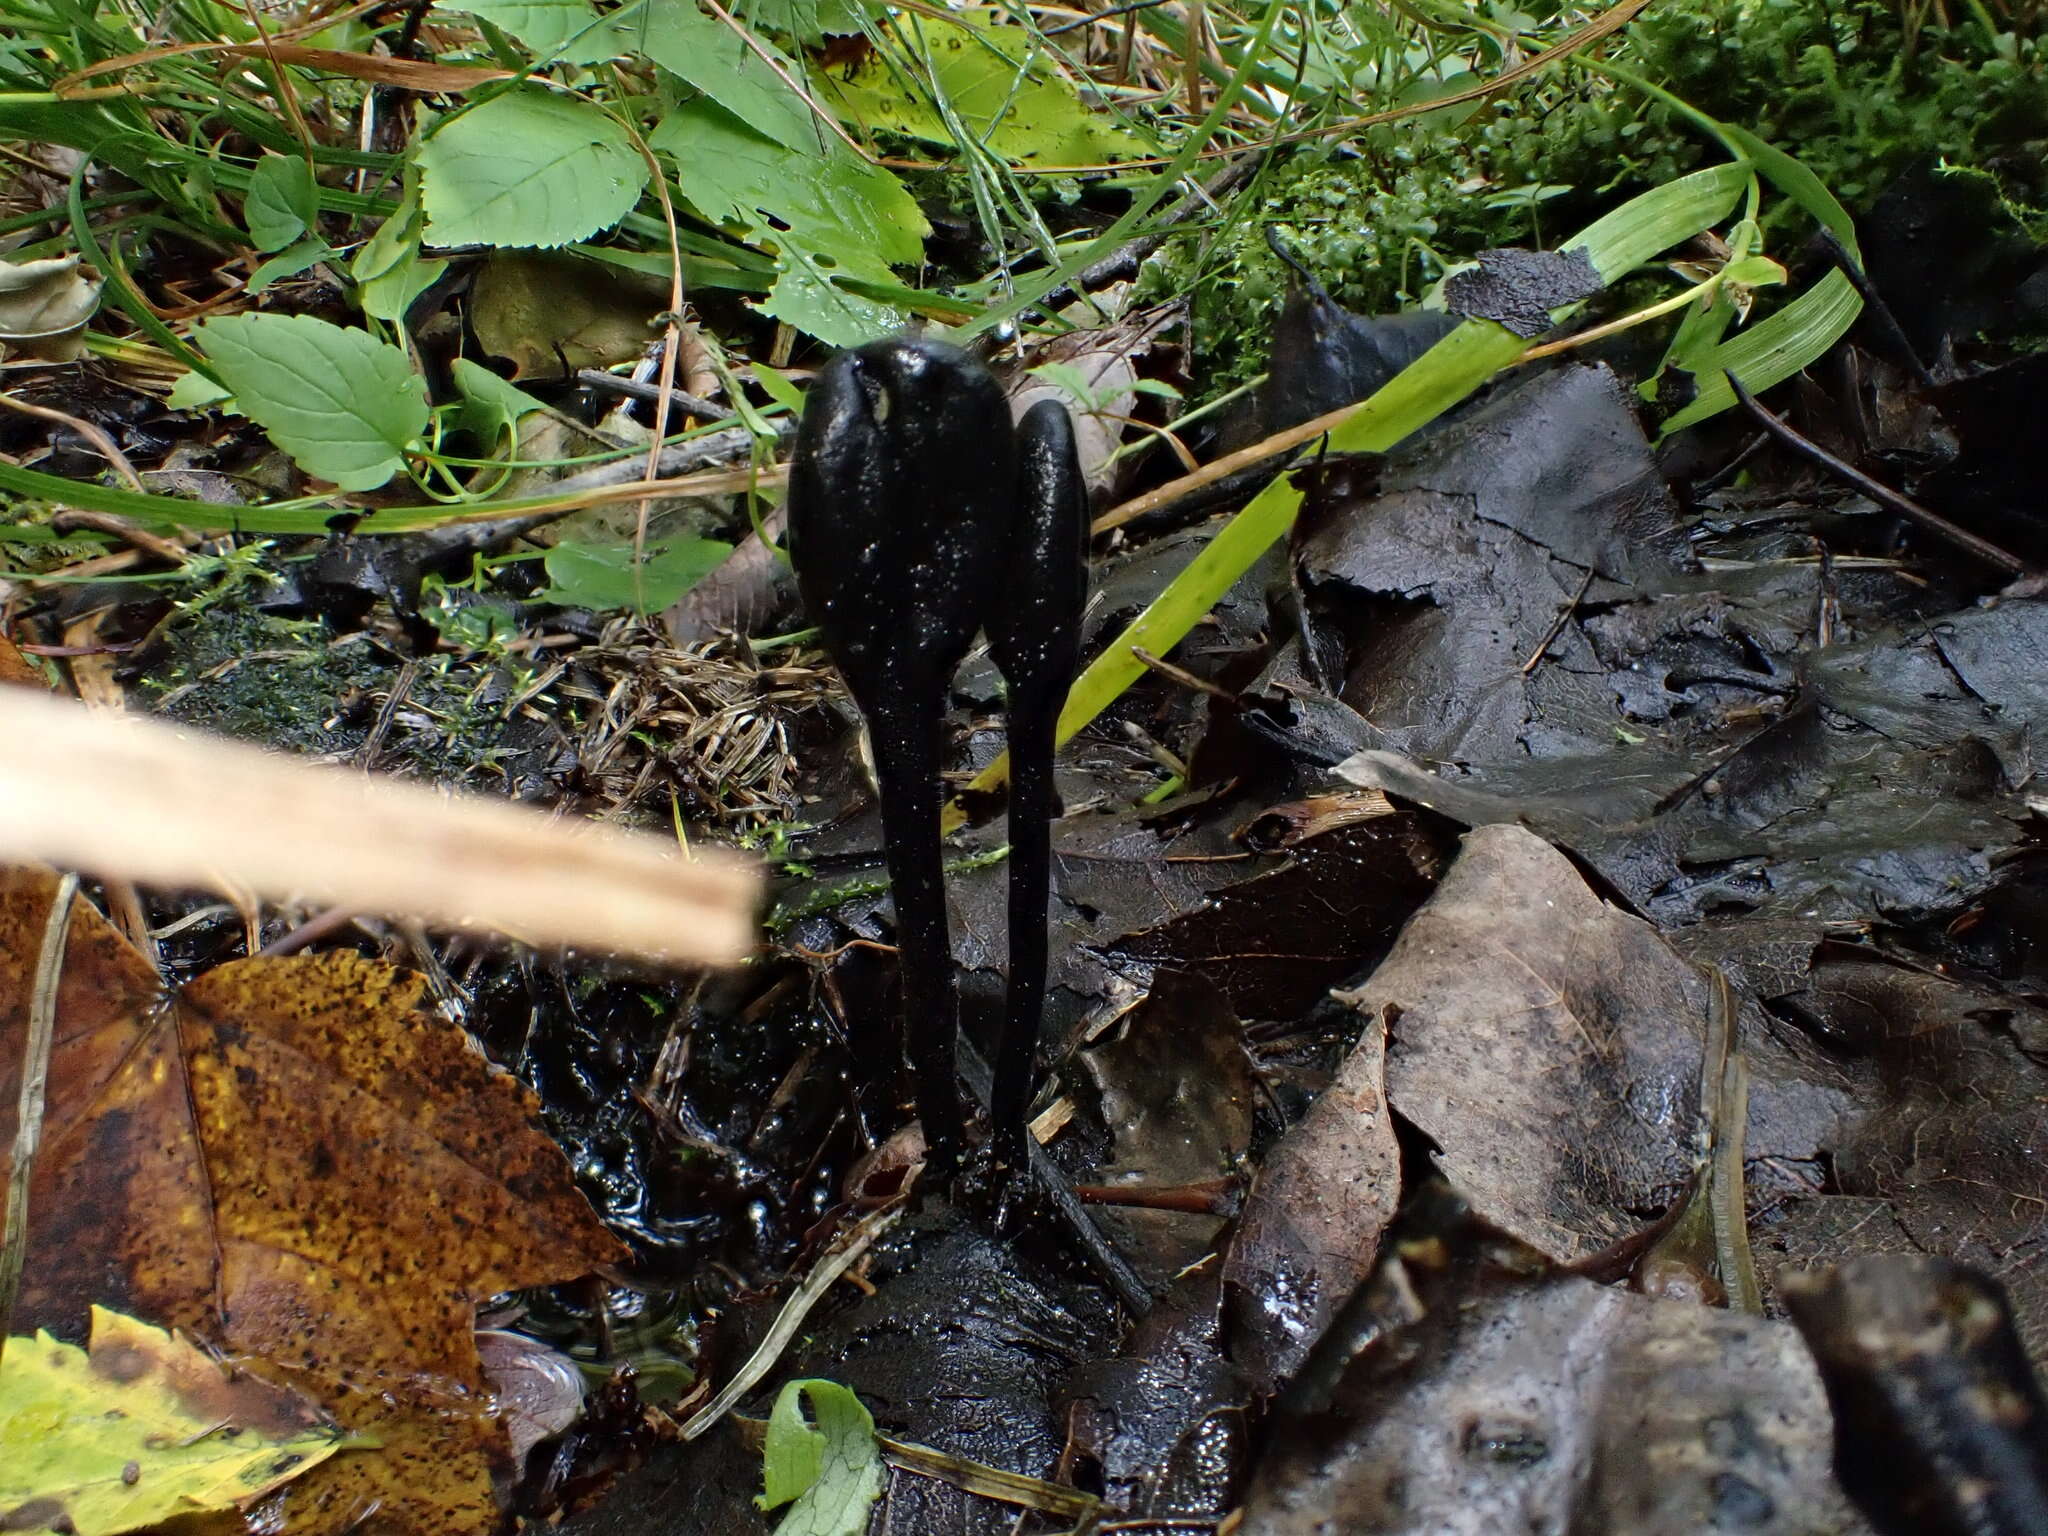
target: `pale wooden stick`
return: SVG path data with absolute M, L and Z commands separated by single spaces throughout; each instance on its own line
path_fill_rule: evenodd
M 542 947 L 575 946 L 682 964 L 731 964 L 752 947 L 758 877 L 751 864 L 714 849 L 687 857 L 668 840 L 567 820 L 512 804 L 306 763 L 148 718 L 110 716 L 22 687 L 0 687 L 0 859 L 34 860 L 167 886 L 240 886 L 276 900 L 295 897 L 453 927 L 495 930 Z

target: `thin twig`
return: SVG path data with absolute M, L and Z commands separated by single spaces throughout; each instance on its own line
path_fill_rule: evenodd
M 59 982 L 79 876 L 68 872 L 59 879 L 43 935 L 29 1007 L 3 1233 L 0 1237 L 0 1351 L 3 1355 L 21 1276 L 26 1246 L 29 1194 L 43 1126 Z
M 1938 383 L 1922 359 L 1894 312 L 1874 286 L 1864 269 L 1834 232 L 1823 228 L 1817 237 L 1836 268 L 1842 272 L 1862 299 L 1870 316 L 1898 350 L 1914 377 L 1924 388 L 1938 388 Z
M 131 489 L 146 493 L 146 488 L 129 461 L 107 433 L 95 424 L 77 416 L 49 407 L 32 404 L 12 394 L 0 392 L 0 404 L 25 415 L 68 426 L 89 442 L 128 483 Z
M 660 385 L 627 378 L 596 369 L 584 369 L 577 372 L 575 381 L 592 389 L 650 403 L 660 401 L 664 396 L 690 414 L 709 420 L 725 420 L 735 415 L 730 408 L 681 389 L 665 389 Z
M 1551 645 L 1556 641 L 1584 598 L 1596 574 L 1594 567 L 1588 567 L 1583 578 L 1570 600 L 1558 613 L 1539 644 L 1521 667 L 1521 673 L 1526 676 L 1532 673 L 1539 664 Z
M 1877 481 L 1810 440 L 1759 403 L 1730 369 L 1722 371 L 1738 401 L 1762 427 L 1781 443 L 1818 464 L 1856 490 L 1983 561 L 2014 575 L 2033 576 L 2038 570 L 2025 561 Z

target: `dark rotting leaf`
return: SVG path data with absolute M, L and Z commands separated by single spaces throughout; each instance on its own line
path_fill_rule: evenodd
M 1784 1300 L 1819 1366 L 1835 1422 L 1834 1470 L 1843 1487 L 1883 1536 L 2010 1536 L 2048 1530 L 2048 1407 L 2017 1336 L 2003 1289 L 1986 1275 L 1947 1259 L 1916 1255 L 1872 1255 L 1784 1286 Z

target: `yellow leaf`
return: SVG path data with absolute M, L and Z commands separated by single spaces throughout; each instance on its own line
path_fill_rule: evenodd
M 89 1351 L 48 1335 L 10 1339 L 0 1366 L 0 1530 L 69 1529 L 81 1536 L 111 1536 L 182 1514 L 242 1507 L 355 1442 L 307 1401 L 241 1371 L 232 1375 L 185 1339 L 95 1306 Z

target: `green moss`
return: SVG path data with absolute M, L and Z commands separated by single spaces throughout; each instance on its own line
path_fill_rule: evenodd
M 1336 145 L 1305 145 L 1265 177 L 1245 215 L 1204 241 L 1174 242 L 1147 270 L 1148 297 L 1193 291 L 1198 358 L 1206 392 L 1219 392 L 1264 367 L 1266 339 L 1289 276 L 1264 243 L 1272 225 L 1341 302 L 1364 313 L 1413 306 L 1446 266 L 1494 245 L 1543 244 L 1634 195 L 1721 157 L 1695 130 L 1631 89 L 1578 69 L 1556 70 L 1498 102 L 1380 126 Z M 1949 30 L 1926 26 L 1909 36 L 1894 6 L 1873 0 L 1661 0 L 1626 29 L 1613 58 L 1724 121 L 1743 125 L 1795 153 L 1853 211 L 1861 211 L 1908 162 L 1927 154 L 1993 175 L 2009 207 L 2038 239 L 2048 235 L 2048 174 L 2039 140 L 2048 139 L 2048 45 L 2042 38 L 1990 33 L 1969 15 Z M 1765 228 L 1782 243 L 1805 232 L 1795 210 L 1777 199 Z

